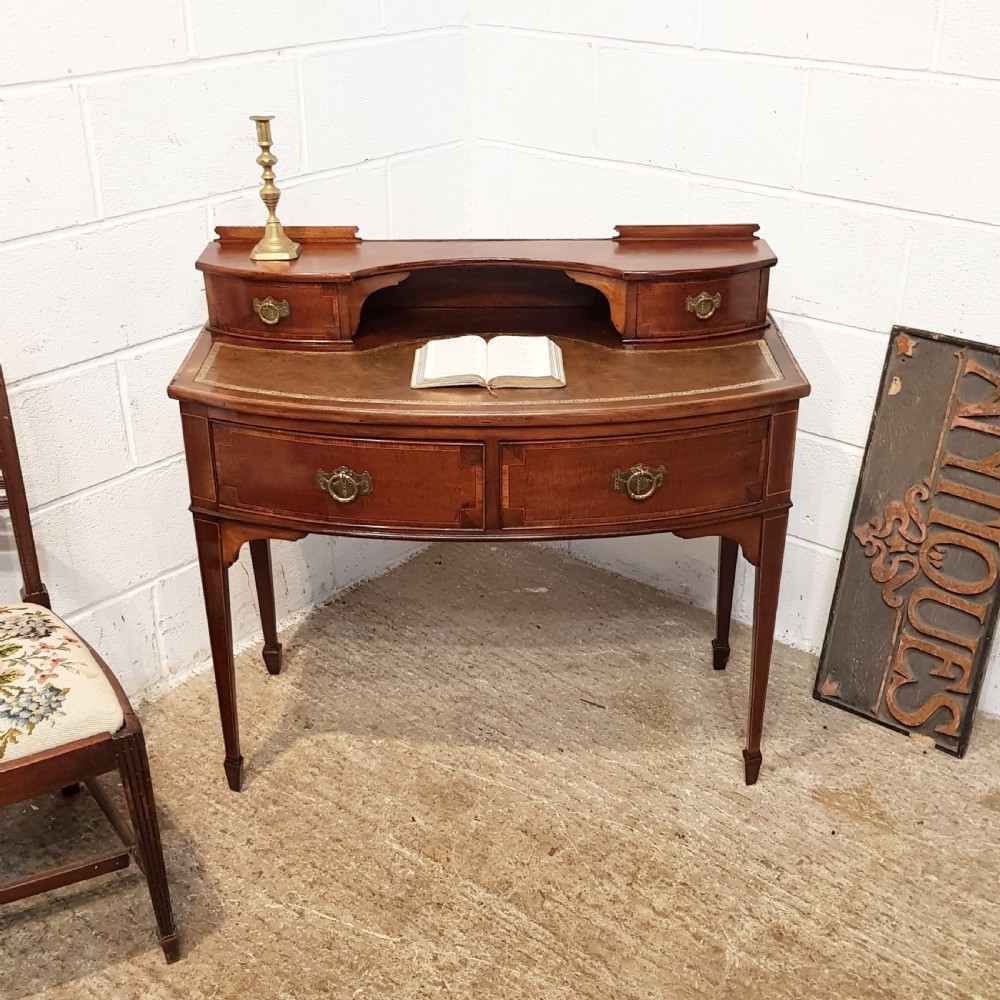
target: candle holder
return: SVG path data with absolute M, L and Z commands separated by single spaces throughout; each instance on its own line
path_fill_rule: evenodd
M 298 258 L 300 253 L 300 245 L 289 238 L 282 227 L 275 210 L 280 197 L 280 191 L 274 183 L 275 175 L 272 168 L 278 159 L 270 152 L 272 144 L 270 124 L 274 116 L 249 116 L 256 124 L 256 139 L 262 153 L 255 160 L 262 168 L 262 184 L 260 190 L 260 198 L 269 212 L 264 228 L 264 235 L 250 253 L 251 260 L 272 261 L 286 261 Z

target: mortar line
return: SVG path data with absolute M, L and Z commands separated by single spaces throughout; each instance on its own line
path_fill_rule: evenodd
M 296 79 L 296 94 L 298 105 L 298 119 L 300 132 L 299 139 L 299 175 L 308 175 L 308 154 L 307 131 L 306 99 L 304 77 L 304 67 L 302 57 L 297 55 L 295 59 Z
M 149 474 L 165 470 L 175 465 L 180 466 L 185 464 L 184 454 L 179 452 L 145 465 L 141 465 L 98 483 L 92 484 L 51 500 L 32 508 L 32 516 L 44 516 L 63 507 L 72 502 L 91 499 L 96 495 L 106 491 L 109 486 L 137 481 Z
M 249 186 L 203 195 L 197 198 L 110 216 L 77 225 L 35 233 L 0 242 L 0 260 L 4 253 L 28 246 L 34 246 L 130 224 L 168 216 L 207 205 L 211 206 L 258 192 L 258 188 Z M 365 168 L 378 166 L 406 156 L 412 157 L 455 147 L 462 139 L 453 139 L 445 142 L 326 168 L 282 178 L 282 192 L 288 191 L 308 182 L 325 179 Z
M 31 389 L 56 382 L 63 377 L 79 372 L 83 373 L 141 353 L 149 348 L 164 346 L 168 343 L 188 336 L 193 337 L 203 328 L 200 323 L 198 326 L 185 327 L 141 343 L 127 345 L 105 353 L 73 362 L 58 368 L 49 369 L 18 379 L 7 381 L 8 389 L 12 390 Z
M 804 156 L 808 126 L 808 110 L 811 78 L 813 73 L 807 69 L 804 74 L 804 79 L 802 91 L 801 120 L 796 152 L 795 177 L 792 186 L 793 190 L 799 190 L 801 186 L 804 162 Z
M 459 25 L 448 25 L 443 28 L 424 28 L 393 32 L 359 35 L 349 38 L 318 41 L 267 49 L 255 49 L 232 53 L 98 71 L 69 76 L 49 77 L 14 82 L 2 85 L 3 92 L 14 94 L 63 87 L 69 84 L 89 85 L 95 83 L 154 75 L 185 74 L 225 67 L 283 61 L 286 57 L 279 53 L 292 51 L 312 55 L 334 53 L 340 50 L 354 48 L 368 48 L 383 44 L 390 45 L 395 41 L 438 37 L 459 32 Z
M 191 4 L 193 0 L 182 0 L 182 15 L 183 19 L 187 52 L 189 59 L 197 59 L 197 51 L 195 43 L 193 12 Z
M 939 65 L 944 32 L 947 22 L 947 8 L 951 0 L 938 0 L 932 39 L 930 59 L 930 69 L 936 73 Z
M 697 182 L 709 182 L 716 186 L 769 197 L 777 196 L 830 206 L 841 205 L 859 206 L 864 209 L 899 218 L 925 222 L 950 223 L 994 231 L 1000 228 L 1000 221 L 991 222 L 941 213 L 932 213 L 816 191 L 801 190 L 699 172 L 606 157 L 595 157 L 580 153 L 570 153 L 485 137 L 480 137 L 482 142 L 516 151 L 545 157 L 549 159 L 589 163 L 599 167 L 611 165 L 623 167 L 636 172 L 657 172 L 683 176 L 688 175 Z
M 893 309 L 894 322 L 900 322 L 904 312 L 907 291 L 909 284 L 909 279 L 915 240 L 914 228 L 910 227 L 906 233 L 900 278 L 897 286 Z
M 127 389 L 127 384 L 123 367 L 123 359 L 115 359 L 114 365 L 119 403 L 121 411 L 129 459 L 133 468 L 138 466 L 138 460 Z
M 656 41 L 648 39 L 619 37 L 597 33 L 589 34 L 580 32 L 556 31 L 547 29 L 510 26 L 505 30 L 513 37 L 555 36 L 561 39 L 588 41 L 603 41 L 632 46 L 632 51 L 645 53 L 672 52 L 681 55 L 709 55 L 752 64 L 818 69 L 850 75 L 870 76 L 882 80 L 917 80 L 950 84 L 961 82 L 974 84 L 990 90 L 1000 90 L 1000 78 L 934 71 L 926 68 L 906 67 L 820 59 L 807 56 L 748 52 L 744 50 Z M 484 30 L 497 31 L 499 26 L 483 25 Z
M 91 187 L 95 214 L 98 220 L 103 219 L 105 212 L 100 182 L 100 174 L 96 151 L 96 147 L 89 105 L 83 87 L 73 86 L 77 93 L 77 100 L 83 132 L 90 175 Z M 0 249 L 5 245 L 0 241 Z M 55 230 L 63 233 L 67 230 Z

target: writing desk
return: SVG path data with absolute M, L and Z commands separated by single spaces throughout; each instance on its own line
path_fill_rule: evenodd
M 798 401 L 810 388 L 766 311 L 768 273 L 776 259 L 751 225 L 697 227 L 619 227 L 616 239 L 513 241 L 362 241 L 353 228 L 288 229 L 303 251 L 294 262 L 252 262 L 249 255 L 260 230 L 223 227 L 197 263 L 205 275 L 209 320 L 168 390 L 180 402 L 193 512 L 230 786 L 239 791 L 242 777 L 227 570 L 249 542 L 270 673 L 281 671 L 268 539 L 298 539 L 311 532 L 378 538 L 473 541 L 571 539 L 663 532 L 720 538 L 717 620 L 712 659 L 716 670 L 726 666 L 737 549 L 756 567 L 750 694 L 744 763 L 747 784 L 756 782 L 761 763 L 760 740 L 788 511 Z M 546 334 L 563 350 L 568 385 L 563 389 L 409 389 L 414 350 L 429 337 L 471 333 Z

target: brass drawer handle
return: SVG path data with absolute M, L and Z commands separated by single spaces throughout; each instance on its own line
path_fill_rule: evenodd
M 625 472 L 615 469 L 612 476 L 612 490 L 616 492 L 626 492 L 631 499 L 641 501 L 650 498 L 665 482 L 665 468 L 661 465 L 656 470 L 642 464 L 637 464 Z
M 253 305 L 254 311 L 263 323 L 269 325 L 275 325 L 283 318 L 290 314 L 290 307 L 287 300 L 276 301 L 271 295 L 263 299 L 253 298 Z
M 358 474 L 345 466 L 341 466 L 329 473 L 325 473 L 322 469 L 316 471 L 316 485 L 320 491 L 328 493 L 330 497 L 339 503 L 350 503 L 362 495 L 370 495 L 373 491 L 373 479 L 368 471 Z
M 722 298 L 720 292 L 712 295 L 705 291 L 701 291 L 697 296 L 687 296 L 685 304 L 686 311 L 694 313 L 699 320 L 706 320 L 711 317 L 720 306 Z

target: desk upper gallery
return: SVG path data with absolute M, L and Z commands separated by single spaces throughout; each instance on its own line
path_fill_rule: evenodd
M 302 245 L 299 258 L 283 262 L 250 260 L 260 229 L 222 228 L 196 264 L 205 276 L 209 319 L 168 390 L 180 402 L 191 497 L 225 747 L 225 770 L 232 789 L 242 785 L 227 571 L 246 541 L 250 544 L 265 640 L 264 659 L 271 673 L 280 671 L 268 538 L 296 539 L 310 533 L 427 540 L 522 540 L 587 538 L 660 532 L 720 537 L 717 632 L 712 644 L 715 669 L 726 666 L 737 548 L 756 569 L 750 692 L 744 763 L 747 784 L 756 781 L 761 763 L 760 740 L 790 495 L 797 407 L 810 388 L 767 311 L 768 275 L 777 260 L 754 226 L 620 226 L 613 240 L 366 241 L 352 227 L 288 229 L 288 236 Z M 469 334 L 540 334 L 554 338 L 563 352 L 567 386 L 547 389 L 409 388 L 414 350 L 429 337 Z

